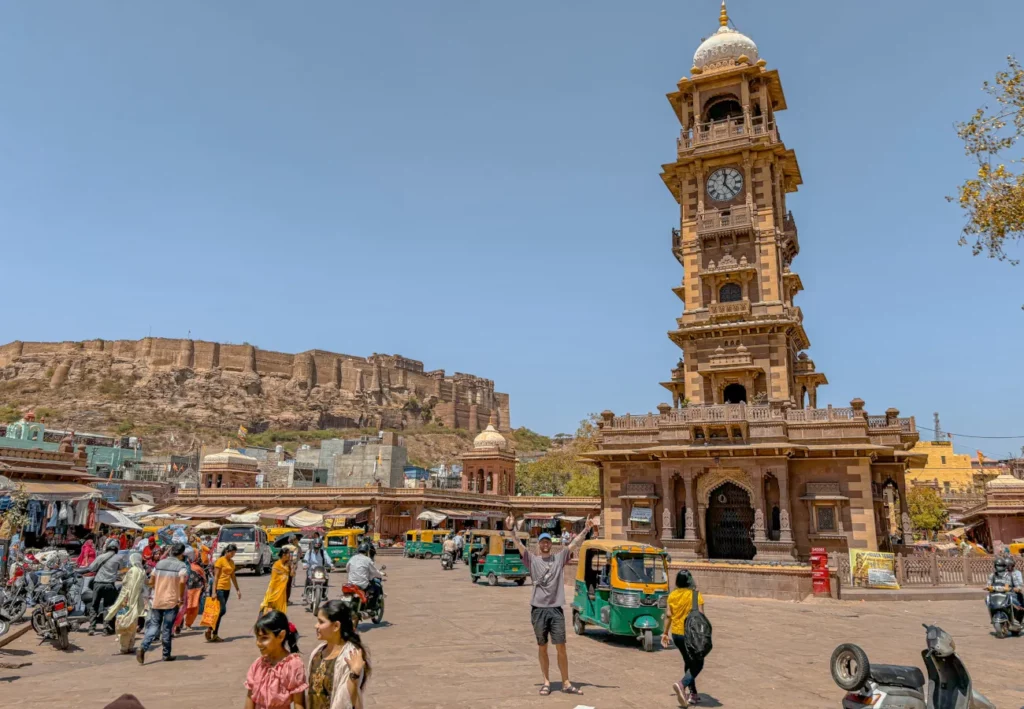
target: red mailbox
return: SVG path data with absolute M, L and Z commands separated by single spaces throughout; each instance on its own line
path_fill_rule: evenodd
M 831 596 L 830 578 L 828 564 L 828 554 L 826 549 L 822 547 L 816 547 L 811 549 L 810 562 L 812 573 L 812 582 L 814 595 Z

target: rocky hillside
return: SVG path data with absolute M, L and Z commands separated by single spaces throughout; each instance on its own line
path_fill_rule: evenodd
M 49 427 L 87 432 L 141 436 L 146 453 L 184 452 L 199 445 L 220 446 L 233 440 L 240 425 L 248 427 L 250 444 L 271 446 L 279 442 L 290 448 L 332 437 L 350 437 L 384 428 L 399 431 L 405 436 L 411 460 L 421 464 L 456 461 L 461 452 L 472 446 L 473 436 L 466 430 L 446 428 L 432 419 L 429 399 L 420 400 L 415 393 L 397 388 L 370 395 L 350 396 L 344 390 L 323 386 L 308 387 L 292 379 L 218 368 L 197 370 L 189 367 L 148 366 L 144 360 L 117 358 L 109 354 L 77 350 L 55 356 L 24 354 L 0 367 L 0 421 L 16 420 L 32 409 Z M 547 440 L 529 432 L 522 436 L 523 450 L 538 450 Z

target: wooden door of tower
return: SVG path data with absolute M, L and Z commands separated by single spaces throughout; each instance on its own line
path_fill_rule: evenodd
M 757 552 L 752 540 L 752 527 L 754 520 L 754 513 L 748 493 L 737 485 L 727 482 L 711 493 L 706 515 L 706 535 L 709 559 L 752 559 Z

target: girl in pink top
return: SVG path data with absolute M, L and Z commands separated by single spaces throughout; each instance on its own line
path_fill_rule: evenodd
M 246 709 L 305 709 L 304 695 L 307 685 L 305 665 L 297 647 L 297 632 L 284 613 L 271 611 L 259 618 L 254 627 L 257 645 L 262 656 L 251 665 L 246 677 L 245 686 L 248 691 Z

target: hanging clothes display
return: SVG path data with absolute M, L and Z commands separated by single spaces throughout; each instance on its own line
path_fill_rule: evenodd
M 55 529 L 57 525 L 59 514 L 59 508 L 55 502 L 50 502 L 47 506 L 47 510 L 46 517 L 47 515 L 46 529 Z

